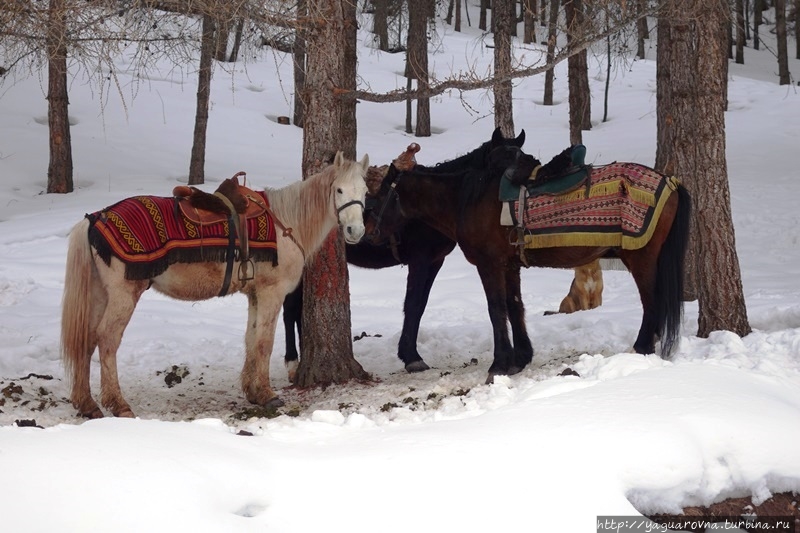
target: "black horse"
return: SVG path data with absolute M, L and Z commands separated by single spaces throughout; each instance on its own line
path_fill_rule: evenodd
M 648 201 L 654 201 L 653 223 L 642 239 L 591 241 L 556 241 L 569 227 L 550 227 L 544 236 L 530 242 L 514 228 L 501 224 L 502 203 L 497 199 L 501 180 L 504 175 L 521 184 L 534 175 L 542 181 L 559 174 L 569 162 L 567 150 L 543 168 L 539 161 L 514 146 L 500 146 L 492 150 L 482 167 L 473 166 L 466 162 L 450 168 L 450 174 L 436 173 L 421 167 L 402 171 L 391 165 L 378 194 L 384 230 L 409 219 L 422 221 L 458 243 L 467 260 L 477 267 L 486 295 L 494 339 L 494 360 L 489 369 L 488 382 L 496 375 L 510 375 L 520 371 L 532 360 L 533 350 L 526 328 L 520 285 L 520 266 L 572 268 L 606 257 L 618 257 L 631 273 L 639 291 L 643 309 L 642 323 L 633 348 L 640 353 L 655 353 L 655 339 L 661 339 L 661 356 L 667 358 L 678 342 L 682 310 L 683 259 L 687 243 L 691 202 L 687 190 L 678 182 L 636 163 L 617 163 L 591 169 L 591 180 L 576 196 L 599 205 L 589 218 L 599 225 L 601 220 L 616 229 L 613 239 L 628 222 L 627 201 L 633 200 L 635 211 Z M 649 184 L 659 193 L 647 199 L 637 186 L 641 176 L 648 176 Z M 608 209 L 607 197 L 613 206 L 624 206 L 621 213 Z M 373 230 L 374 220 L 367 220 L 367 237 Z M 614 176 L 614 180 L 595 183 L 604 176 Z M 583 238 L 587 229 L 584 224 L 577 235 Z M 508 334 L 508 323 L 512 329 L 513 343 Z M 602 197 L 594 197 L 595 188 Z M 574 210 L 574 202 L 566 212 Z
M 404 308 L 404 320 L 398 347 L 398 356 L 403 362 L 407 372 L 419 372 L 430 368 L 421 357 L 417 348 L 417 341 L 421 319 L 427 304 L 432 285 L 446 257 L 456 246 L 455 240 L 434 229 L 423 221 L 400 217 L 392 219 L 391 228 L 382 224 L 379 207 L 368 197 L 364 220 L 372 220 L 372 232 L 356 245 L 346 244 L 347 263 L 364 268 L 379 269 L 403 264 L 408 266 L 408 272 Z M 465 168 L 484 169 L 488 167 L 488 153 L 500 146 L 521 147 L 526 139 L 524 129 L 517 138 L 504 139 L 498 127 L 489 140 L 476 149 L 455 159 L 429 167 L 417 165 L 418 169 L 435 174 L 445 174 Z M 286 340 L 285 362 L 292 381 L 299 357 L 295 333 L 295 327 L 299 335 L 301 328 L 302 304 L 302 284 L 285 298 L 283 312 Z

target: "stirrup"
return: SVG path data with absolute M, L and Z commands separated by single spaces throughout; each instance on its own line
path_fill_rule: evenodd
M 240 263 L 237 272 L 239 281 L 245 283 L 250 280 L 254 279 L 254 264 L 252 260 L 248 258 Z

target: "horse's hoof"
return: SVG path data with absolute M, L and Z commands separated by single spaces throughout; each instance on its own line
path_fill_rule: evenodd
M 123 409 L 119 411 L 114 413 L 114 416 L 120 418 L 135 418 L 135 416 L 131 409 Z
M 506 374 L 497 372 L 489 372 L 489 373 L 485 382 L 486 385 L 490 385 L 494 383 L 494 380 L 495 376 L 503 375 L 507 375 Z
M 287 361 L 286 364 L 288 378 L 291 383 L 294 383 L 299 365 L 299 362 L 295 359 L 296 360 Z
M 285 405 L 285 403 L 280 397 L 276 396 L 268 400 L 264 405 L 264 407 L 268 408 L 272 408 L 276 409 Z
M 80 415 L 81 416 L 88 419 L 99 419 L 105 417 L 102 411 L 99 407 L 95 407 L 88 412 L 81 412 Z
M 415 373 L 425 371 L 430 369 L 429 365 L 427 365 L 423 360 L 419 360 L 411 363 L 405 364 L 405 368 L 408 373 Z

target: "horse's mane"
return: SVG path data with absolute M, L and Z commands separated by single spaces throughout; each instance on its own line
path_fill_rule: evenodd
M 265 189 L 272 210 L 281 223 L 288 228 L 292 228 L 292 234 L 307 253 L 317 249 L 329 232 L 319 230 L 326 225 L 332 227 L 336 225 L 336 218 L 332 208 L 332 185 L 339 175 L 334 165 L 328 165 L 317 173 L 302 181 L 298 181 L 280 189 Z M 355 172 L 357 163 L 347 160 L 344 172 Z
M 422 165 L 417 165 L 417 168 L 421 168 L 434 173 L 453 173 L 463 171 L 476 166 L 482 167 L 486 165 L 486 159 L 491 147 L 492 141 L 487 141 L 477 148 L 465 154 L 448 161 L 441 162 L 431 167 L 427 167 Z
M 467 207 L 474 204 L 483 194 L 491 180 L 490 172 L 488 168 L 488 155 L 493 148 L 493 141 L 486 141 L 477 148 L 465 154 L 450 160 L 439 163 L 433 166 L 416 165 L 410 173 L 419 176 L 425 176 L 445 180 L 454 180 L 459 182 L 454 193 L 458 194 L 460 212 L 462 216 Z M 515 139 L 508 139 L 504 141 L 511 143 Z

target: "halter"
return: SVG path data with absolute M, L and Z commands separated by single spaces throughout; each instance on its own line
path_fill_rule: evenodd
M 345 209 L 353 205 L 357 205 L 361 206 L 362 212 L 362 214 L 365 208 L 365 207 L 364 203 L 359 200 L 350 200 L 341 206 L 337 208 L 337 216 Z

